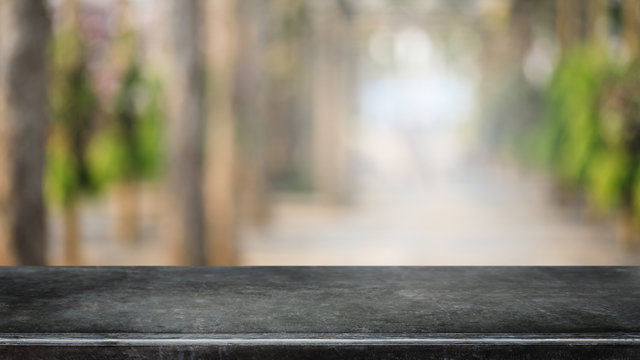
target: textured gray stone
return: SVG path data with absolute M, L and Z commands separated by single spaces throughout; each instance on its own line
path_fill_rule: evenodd
M 341 358 L 428 359 L 453 358 L 556 358 L 563 359 L 640 358 L 640 268 L 626 267 L 240 267 L 218 268 L 196 267 L 113 267 L 39 268 L 0 268 L 0 358 L 84 359 L 89 352 L 96 358 L 147 358 L 192 356 L 198 358 L 259 358 L 264 359 L 307 358 L 337 359 Z

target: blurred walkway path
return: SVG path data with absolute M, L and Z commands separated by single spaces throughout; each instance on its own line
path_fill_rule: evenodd
M 609 224 L 588 223 L 574 210 L 560 208 L 552 202 L 549 190 L 541 179 L 527 177 L 493 166 L 481 156 L 466 153 L 459 143 L 459 138 L 451 129 L 391 128 L 370 129 L 358 140 L 356 168 L 359 192 L 352 205 L 345 208 L 334 208 L 285 199 L 276 205 L 272 224 L 262 231 L 249 232 L 243 244 L 241 262 L 245 265 L 280 265 L 284 264 L 315 265 L 591 265 L 640 264 L 640 255 L 626 253 L 616 241 L 613 227 Z
M 354 184 L 357 194 L 350 205 L 343 207 L 324 206 L 293 198 L 282 199 L 275 205 L 273 221 L 264 229 L 247 231 L 241 244 L 240 265 L 563 265 L 591 265 L 640 264 L 640 253 L 628 254 L 616 241 L 612 224 L 587 222 L 576 209 L 561 208 L 552 201 L 549 190 L 542 180 L 500 168 L 478 154 L 471 154 L 460 147 L 460 138 L 450 129 L 429 129 L 416 127 L 374 128 L 361 134 L 354 145 L 356 178 Z M 82 207 L 82 229 L 84 264 L 117 265 L 163 265 L 172 263 L 171 254 L 157 239 L 157 189 L 148 188 L 141 194 L 142 241 L 134 246 L 114 241 L 114 204 L 109 201 L 83 202 Z M 50 224 L 51 240 L 50 247 L 52 265 L 62 265 L 60 213 L 53 211 Z

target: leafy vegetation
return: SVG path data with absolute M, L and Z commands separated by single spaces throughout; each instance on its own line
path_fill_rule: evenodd
M 57 33 L 53 43 L 53 57 L 51 87 L 51 96 L 52 116 L 51 133 L 48 146 L 47 168 L 45 183 L 46 192 L 50 200 L 67 206 L 76 199 L 78 195 L 84 192 L 90 193 L 98 190 L 98 182 L 95 178 L 86 155 L 94 132 L 98 106 L 98 101 L 92 86 L 87 64 L 85 47 L 76 30 L 72 25 L 67 25 Z
M 540 95 L 541 110 L 534 122 L 520 114 L 536 111 L 531 106 L 535 97 L 524 82 L 513 81 L 513 77 L 506 76 L 502 86 L 496 86 L 498 95 L 488 95 L 491 100 L 484 116 L 490 123 L 488 135 L 498 148 L 513 154 L 524 163 L 544 169 L 553 175 L 562 188 L 583 192 L 592 206 L 600 212 L 631 212 L 635 215 L 636 223 L 640 223 L 640 179 L 638 175 L 640 159 L 640 65 L 636 62 L 622 64 L 607 57 L 606 52 L 594 46 L 577 47 L 564 54 L 557 65 L 550 82 Z
M 163 114 L 161 101 L 162 97 L 162 91 L 159 81 L 143 77 L 139 66 L 134 64 L 126 71 L 121 88 L 116 98 L 112 109 L 111 120 L 108 124 L 96 137 L 89 150 L 89 157 L 95 177 L 103 187 L 116 181 L 149 179 L 158 175 L 162 167 L 162 130 Z
M 132 57 L 125 63 L 120 88 L 111 105 L 100 107 L 87 66 L 84 45 L 75 28 L 69 25 L 59 31 L 54 40 L 53 51 L 51 101 L 53 117 L 51 133 L 48 148 L 46 187 L 48 197 L 51 202 L 67 205 L 75 200 L 80 194 L 97 194 L 116 181 L 148 179 L 158 175 L 162 166 L 162 128 L 163 116 L 162 89 L 159 81 L 145 75 L 138 61 Z M 98 116 L 105 119 L 99 124 Z M 125 41 L 129 42 L 130 37 L 124 37 Z

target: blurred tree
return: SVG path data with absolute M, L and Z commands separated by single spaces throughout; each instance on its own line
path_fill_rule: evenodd
M 580 0 L 557 0 L 555 9 L 556 13 L 556 32 L 559 44 L 564 52 L 579 42 L 582 30 L 582 11 L 583 2 Z
M 233 95 L 237 22 L 235 14 L 236 0 L 213 0 L 207 2 L 207 25 L 208 29 L 207 58 L 210 71 L 208 99 L 209 99 L 208 116 L 206 174 L 207 223 L 208 227 L 207 260 L 210 265 L 235 265 L 237 261 L 236 241 L 237 237 L 237 205 L 238 200 L 237 169 L 237 145 L 236 140 L 237 124 L 234 116 Z
M 507 88 L 502 89 L 502 105 L 509 111 L 501 115 L 509 119 L 501 125 L 503 131 L 509 133 L 506 140 L 509 150 L 519 156 L 526 156 L 523 152 L 523 144 L 527 142 L 527 136 L 529 132 L 539 122 L 540 92 L 527 78 L 524 70 L 527 59 L 532 49 L 534 38 L 535 5 L 542 6 L 543 4 L 528 0 L 512 1 L 511 11 L 509 19 L 510 27 L 508 35 L 509 39 L 508 64 L 504 64 L 501 70 L 506 76 Z
M 623 33 L 622 35 L 625 48 L 629 57 L 637 56 L 640 45 L 640 3 L 636 0 L 622 0 L 621 4 L 622 6 L 622 19 Z
M 234 81 L 234 111 L 238 124 L 238 164 L 240 192 L 239 205 L 239 215 L 254 224 L 263 224 L 269 216 L 269 197 L 267 184 L 266 147 L 265 66 L 265 42 L 264 33 L 267 7 L 267 3 L 262 0 L 244 0 L 236 2 L 236 15 L 238 24 L 237 33 L 237 48 Z
M 566 53 L 556 69 L 554 76 L 549 86 L 546 90 L 546 107 L 541 127 L 540 144 L 540 154 L 543 163 L 549 164 L 561 183 L 572 188 L 581 187 L 588 181 L 589 171 L 595 152 L 600 145 L 598 111 L 597 111 L 599 91 L 602 84 L 602 80 L 607 71 L 607 58 L 596 49 L 574 47 L 571 51 Z
M 480 75 L 478 96 L 481 106 L 479 116 L 481 123 L 478 129 L 482 142 L 497 150 L 501 150 L 506 129 L 505 123 L 512 117 L 512 111 L 509 107 L 515 105 L 517 101 L 512 101 L 513 97 L 519 94 L 512 90 L 520 88 L 510 85 L 518 78 L 513 74 L 520 71 L 512 69 L 517 65 L 510 61 L 510 36 L 509 26 L 513 22 L 509 22 L 510 8 L 511 3 L 501 2 L 500 6 L 485 12 L 478 22 L 478 28 L 482 38 L 479 56 Z
M 138 40 L 130 18 L 129 0 L 119 0 L 119 24 L 111 50 L 112 59 L 120 86 L 109 109 L 109 122 L 92 143 L 89 153 L 89 157 L 96 178 L 105 184 L 114 181 L 118 181 L 117 194 L 118 205 L 117 218 L 117 238 L 132 244 L 137 238 L 137 184 L 140 180 L 150 178 L 158 174 L 161 163 L 162 113 L 160 86 L 156 81 L 152 81 L 143 69 L 138 52 Z
M 608 6 L 609 0 L 594 0 L 586 2 L 586 11 L 587 13 L 585 26 L 587 33 L 586 39 L 595 46 L 604 48 L 608 39 L 608 31 L 609 27 L 608 14 L 609 8 Z
M 17 263 L 23 265 L 44 265 L 46 261 L 46 236 L 45 209 L 43 201 L 43 176 L 47 122 L 47 79 L 46 50 L 50 35 L 50 24 L 45 0 L 3 0 L 0 4 L 0 264 Z M 10 253 L 16 254 L 12 259 Z
M 119 27 L 113 47 L 113 55 L 119 68 L 121 86 L 115 100 L 115 124 L 117 128 L 118 138 L 122 140 L 123 149 L 126 153 L 120 185 L 117 190 L 118 194 L 117 231 L 118 238 L 129 243 L 135 242 L 137 235 L 136 186 L 135 181 L 141 169 L 142 158 L 138 139 L 140 115 L 137 104 L 139 97 L 137 93 L 141 82 L 141 70 L 137 60 L 137 39 L 131 24 L 129 2 L 128 0 L 119 0 Z
M 310 161 L 310 147 L 303 141 L 308 130 L 310 117 L 305 106 L 305 97 L 309 96 L 305 81 L 310 68 L 308 64 L 308 55 L 303 53 L 309 34 L 309 5 L 304 0 L 275 0 L 269 2 L 267 34 L 266 64 L 267 110 L 267 163 L 270 188 L 281 191 L 311 191 L 311 180 L 307 165 Z
M 618 71 L 613 71 L 604 79 L 602 88 L 598 114 L 600 118 L 599 131 L 602 145 L 594 159 L 594 163 L 591 170 L 591 182 L 588 189 L 596 205 L 601 209 L 610 210 L 617 210 L 618 220 L 618 238 L 624 245 L 631 246 L 637 239 L 636 231 L 638 227 L 637 216 L 638 209 L 636 201 L 638 188 L 637 184 L 640 147 L 640 100 L 638 93 L 638 82 L 640 78 L 640 69 L 637 63 L 629 67 L 625 67 Z
M 616 151 L 625 153 L 623 166 L 628 168 L 619 185 L 621 195 L 620 208 L 618 219 L 618 237 L 623 244 L 629 247 L 636 247 L 640 242 L 640 237 L 637 233 L 640 223 L 640 203 L 636 201 L 640 197 L 633 192 L 640 193 L 639 180 L 640 143 L 639 139 L 640 123 L 638 116 L 640 97 L 637 84 L 640 79 L 639 63 L 640 49 L 640 3 L 636 1 L 623 0 L 621 4 L 623 13 L 622 24 L 622 38 L 624 42 L 626 54 L 630 59 L 630 67 L 616 83 L 607 95 L 605 105 L 609 105 L 609 111 L 604 112 L 610 116 L 603 116 L 604 128 L 609 129 L 616 127 L 623 132 L 617 138 L 617 143 L 615 147 L 619 149 L 622 142 L 622 150 Z
M 510 47 L 513 54 L 513 59 L 520 73 L 522 73 L 523 64 L 533 41 L 533 31 L 532 26 L 535 2 L 532 0 L 517 0 L 519 1 L 514 1 L 511 7 L 510 22 Z
M 98 113 L 98 102 L 93 89 L 87 63 L 86 48 L 80 34 L 78 17 L 79 8 L 76 0 L 66 0 L 63 4 L 61 22 L 55 32 L 53 47 L 53 69 L 51 83 L 52 127 L 48 145 L 46 184 L 46 189 L 50 199 L 62 205 L 64 214 L 64 246 L 65 262 L 70 265 L 81 264 L 79 230 L 79 222 L 77 204 L 79 197 L 83 194 L 97 191 L 99 183 L 92 172 L 91 166 L 88 160 L 88 149 L 94 133 L 95 124 Z
M 587 42 L 601 46 L 605 44 L 607 39 L 608 23 L 607 19 L 608 13 L 608 0 L 593 0 L 589 1 L 571 0 L 558 0 L 555 4 L 556 34 L 558 42 L 564 52 L 576 45 Z M 635 0 L 630 1 L 635 4 Z
M 171 28 L 173 33 L 171 86 L 169 96 L 170 115 L 167 129 L 168 151 L 168 212 L 166 222 L 168 226 L 166 235 L 179 246 L 180 261 L 193 265 L 206 265 L 205 234 L 206 236 L 203 196 L 203 180 L 204 100 L 203 60 L 200 51 L 201 39 L 201 2 L 197 0 L 171 0 Z
M 638 110 L 637 88 L 638 76 L 637 55 L 638 7 L 635 1 L 622 1 L 623 32 L 620 36 L 626 43 L 622 53 L 631 57 L 631 62 L 611 58 L 607 51 L 609 4 L 603 0 L 596 0 L 588 2 L 557 1 L 558 42 L 563 45 L 563 51 L 545 95 L 545 109 L 540 127 L 535 131 L 538 141 L 534 151 L 539 159 L 550 166 L 559 184 L 576 192 L 587 194 L 590 207 L 601 213 L 615 213 L 618 219 L 618 236 L 627 246 L 636 239 L 638 219 L 635 214 L 638 210 L 638 159 L 640 126 L 636 115 Z
M 351 106 L 351 64 L 354 46 L 351 20 L 353 15 L 351 4 L 348 0 L 337 0 L 333 1 L 314 2 L 311 17 L 311 35 L 313 47 L 312 92 L 313 102 L 312 106 L 313 116 L 313 181 L 314 189 L 321 197 L 330 202 L 341 203 L 347 200 L 348 187 L 347 182 L 348 153 L 347 149 L 348 125 L 352 119 Z

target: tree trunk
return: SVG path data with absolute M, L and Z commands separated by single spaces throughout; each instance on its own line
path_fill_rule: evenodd
M 210 99 L 207 142 L 206 187 L 208 229 L 207 260 L 210 265 L 236 265 L 237 261 L 236 239 L 237 235 L 237 212 L 236 141 L 236 126 L 233 110 L 233 79 L 235 56 L 235 30 L 237 25 L 235 21 L 235 0 L 212 0 L 207 3 L 208 25 L 208 62 L 211 70 L 209 99 Z
M 138 190 L 136 182 L 133 180 L 123 180 L 123 182 L 116 187 L 116 217 L 117 239 L 127 245 L 134 245 L 138 238 L 138 217 L 137 208 Z
M 268 180 L 271 187 L 278 191 L 303 191 L 309 189 L 309 177 L 308 164 L 310 160 L 309 142 L 304 137 L 308 127 L 308 116 L 305 102 L 309 96 L 305 81 L 309 73 L 310 54 L 303 53 L 308 42 L 309 25 L 307 20 L 308 4 L 303 0 L 275 0 L 267 2 L 269 6 L 267 32 L 268 36 L 266 54 L 266 84 L 267 106 L 266 113 L 267 119 L 266 144 Z
M 637 232 L 637 226 L 634 221 L 634 214 L 633 210 L 631 206 L 626 206 L 622 208 L 617 217 L 617 237 L 620 244 L 625 248 L 629 250 L 633 250 L 637 249 L 638 245 L 639 238 Z
M 179 262 L 194 265 L 206 265 L 204 207 L 202 185 L 203 171 L 204 89 L 202 62 L 200 50 L 200 0 L 171 0 L 171 15 L 173 37 L 171 86 L 169 95 L 170 117 L 168 125 L 168 200 L 167 235 L 172 242 L 178 246 Z
M 239 145 L 238 164 L 240 189 L 239 210 L 242 218 L 259 225 L 264 223 L 268 217 L 269 203 L 267 185 L 267 173 L 265 151 L 265 121 L 264 64 L 264 46 L 263 41 L 265 0 L 237 0 L 236 5 L 238 24 L 238 45 L 234 84 L 234 110 L 238 123 L 238 137 Z
M 555 9 L 556 11 L 556 32 L 557 38 L 562 50 L 566 51 L 576 44 L 580 38 L 581 26 L 581 21 L 580 0 L 557 0 Z
M 63 231 L 64 261 L 65 265 L 72 266 L 81 265 L 82 262 L 80 252 L 79 216 L 77 206 L 77 201 L 72 201 L 65 205 L 63 212 L 63 222 L 64 226 Z
M 587 38 L 593 45 L 606 46 L 608 31 L 608 17 L 607 0 L 591 0 L 587 2 L 587 20 L 586 22 Z
M 117 32 L 111 47 L 112 64 L 114 64 L 119 83 L 123 84 L 126 80 L 127 72 L 136 65 L 138 56 L 137 41 L 134 31 L 130 0 L 119 0 L 117 4 Z M 115 188 L 115 206 L 116 230 L 115 237 L 125 245 L 130 246 L 134 245 L 138 239 L 138 219 L 137 206 L 139 197 L 137 179 L 132 175 L 133 169 L 129 171 Z M 128 116 L 118 114 L 115 120 L 124 131 L 128 150 L 135 147 L 135 126 L 130 124 L 138 120 L 130 120 L 139 114 L 129 108 Z M 133 156 L 131 149 L 128 156 Z M 116 97 L 121 96 L 117 93 Z
M 14 254 L 13 258 L 17 263 L 25 265 L 45 265 L 46 243 L 45 207 L 43 200 L 43 177 L 48 109 L 46 51 L 51 31 L 45 0 L 2 0 L 0 4 L 0 189 L 0 247 L 0 253 L 7 254 L 12 250 Z M 0 262 L 10 261 L 6 255 L 0 255 Z
M 639 29 L 640 23 L 639 19 L 640 13 L 640 3 L 636 0 L 622 0 L 623 26 L 623 39 L 627 52 L 627 56 L 635 56 L 638 52 L 640 45 Z
M 513 3 L 511 10 L 510 32 L 511 42 L 510 48 L 513 53 L 513 57 L 511 60 L 518 64 L 522 64 L 533 42 L 532 25 L 532 15 L 535 4 L 532 0 L 518 0 Z
M 314 48 L 313 73 L 313 164 L 314 190 L 325 200 L 332 203 L 342 203 L 346 201 L 348 192 L 347 179 L 348 157 L 347 145 L 348 135 L 348 124 L 352 115 L 351 112 L 350 65 L 352 60 L 351 25 L 349 17 L 341 5 L 343 1 L 336 1 L 317 2 L 312 15 L 312 43 Z

